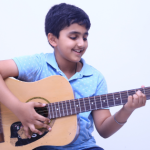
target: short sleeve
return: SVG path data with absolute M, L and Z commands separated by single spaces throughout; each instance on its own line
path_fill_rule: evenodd
M 95 95 L 99 95 L 106 94 L 108 93 L 107 86 L 105 78 L 101 75 L 100 77 L 99 75 L 97 88 L 95 94 Z
M 12 59 L 15 61 L 15 62 L 18 68 L 19 73 L 18 78 L 18 79 L 23 81 L 32 82 L 36 80 L 36 78 L 35 78 L 42 68 L 42 59 L 41 54 L 35 54 L 37 55 L 28 56 L 16 57 Z

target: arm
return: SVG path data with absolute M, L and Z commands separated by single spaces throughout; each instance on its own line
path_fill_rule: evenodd
M 92 112 L 95 125 L 96 128 L 98 132 L 102 137 L 106 138 L 110 136 L 120 129 L 123 125 L 121 125 L 117 123 L 118 122 L 122 124 L 123 123 L 125 123 L 134 110 L 137 108 L 144 106 L 146 102 L 146 97 L 142 92 L 138 91 L 133 96 L 129 96 L 128 98 L 128 102 L 115 114 L 115 120 L 116 118 L 117 122 L 114 120 L 114 114 L 113 116 L 111 115 L 109 110 L 96 110 Z
M 15 77 L 19 75 L 18 69 L 14 61 L 12 60 L 2 60 L 4 61 L 0 61 L 0 93 L 1 97 L 0 98 L 0 102 L 2 103 L 12 111 L 19 119 L 22 123 L 27 136 L 28 137 L 30 138 L 29 131 L 30 130 L 35 133 L 42 134 L 39 130 L 35 129 L 35 126 L 33 125 L 37 125 L 48 129 L 51 128 L 47 125 L 39 121 L 47 122 L 48 120 L 48 119 L 40 115 L 35 112 L 34 107 L 43 107 L 44 105 L 42 104 L 33 102 L 25 103 L 20 102 L 9 90 L 6 85 L 4 81 L 4 79 L 8 78 L 9 77 Z M 24 113 L 25 112 L 27 113 Z

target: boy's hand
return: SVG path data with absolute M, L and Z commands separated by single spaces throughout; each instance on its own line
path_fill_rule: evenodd
M 35 125 L 48 129 L 50 132 L 51 128 L 49 125 L 48 125 L 43 122 L 49 122 L 49 119 L 42 116 L 35 112 L 34 107 L 43 107 L 47 104 L 45 104 L 34 102 L 29 102 L 27 103 L 23 103 L 19 104 L 19 106 L 15 112 L 16 116 L 18 117 L 22 124 L 25 131 L 26 136 L 29 138 L 31 138 L 30 132 L 31 134 L 31 132 L 36 133 L 40 135 L 43 134 L 42 132 L 35 128 Z
M 136 94 L 132 95 L 134 96 L 130 96 L 128 97 L 128 101 L 124 106 L 125 110 L 129 111 L 127 112 L 132 112 L 137 108 L 144 106 L 145 106 L 146 102 L 146 98 L 145 93 L 144 95 L 141 91 L 137 91 Z M 144 86 L 141 87 L 144 88 Z

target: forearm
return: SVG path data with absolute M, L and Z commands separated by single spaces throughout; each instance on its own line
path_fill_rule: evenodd
M 97 129 L 99 133 L 102 137 L 107 138 L 109 137 L 119 130 L 123 125 L 120 125 L 124 123 L 125 123 L 133 111 L 126 111 L 124 107 L 121 108 L 123 109 L 121 109 L 116 113 L 115 114 L 115 118 L 114 120 L 114 115 L 113 115 L 109 117 L 101 124 L 100 128 L 97 127 Z M 116 122 L 115 120 L 116 118 Z
M 0 102 L 3 104 L 9 109 L 13 112 L 15 113 L 15 108 L 21 103 L 10 91 L 7 87 L 0 73 Z

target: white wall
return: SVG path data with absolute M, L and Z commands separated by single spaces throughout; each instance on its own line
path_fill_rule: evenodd
M 26 55 L 44 52 L 52 52 L 53 50 L 48 43 L 44 31 L 44 21 L 46 13 L 52 5 L 63 2 L 74 4 L 87 12 L 91 20 L 92 25 L 89 34 L 89 47 L 84 57 L 87 62 L 102 72 L 106 79 L 109 92 L 114 92 L 136 88 L 140 87 L 141 85 L 150 86 L 150 69 L 149 65 L 150 49 L 150 1 L 148 0 L 105 0 L 81 0 L 57 0 L 53 1 L 47 0 L 12 0 L 0 0 L 0 59 L 7 59 L 16 56 Z M 129 119 L 126 125 L 118 132 L 109 138 L 108 139 L 104 139 L 99 136 L 96 131 L 92 134 L 95 136 L 98 145 L 99 145 L 107 150 L 134 150 L 132 149 L 140 150 L 142 149 L 149 150 L 150 118 L 149 116 L 150 112 L 150 102 L 148 101 L 146 106 L 135 111 Z M 118 106 L 110 109 L 113 114 L 123 106 Z

